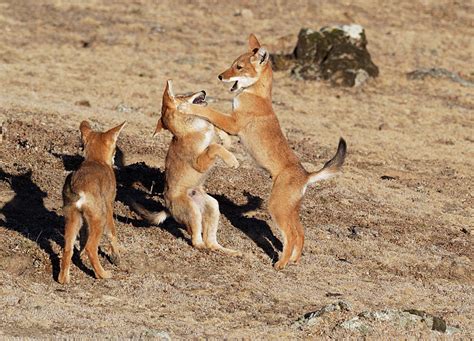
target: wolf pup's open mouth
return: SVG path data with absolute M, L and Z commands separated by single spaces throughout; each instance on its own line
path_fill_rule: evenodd
M 193 100 L 192 102 L 193 104 L 202 105 L 204 106 L 207 105 L 206 98 L 206 93 L 205 91 L 201 91 Z
M 231 86 L 230 92 L 233 92 L 237 90 L 238 88 L 238 81 L 235 81 L 235 82 L 232 87 Z

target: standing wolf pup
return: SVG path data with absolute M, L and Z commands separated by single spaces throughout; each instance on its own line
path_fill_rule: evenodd
M 111 273 L 104 270 L 99 261 L 98 254 L 98 248 L 104 229 L 110 242 L 109 248 L 111 260 L 115 263 L 119 263 L 119 246 L 117 241 L 116 230 L 113 215 L 113 207 L 116 194 L 116 181 L 113 166 L 117 139 L 126 122 L 103 133 L 92 131 L 89 122 L 84 121 L 79 125 L 84 148 L 85 159 L 78 170 L 67 177 L 63 189 L 63 209 L 66 222 L 64 239 L 65 243 L 58 279 L 59 283 L 65 284 L 70 282 L 70 268 L 74 245 L 77 235 L 82 225 L 82 216 L 86 220 L 88 228 L 88 238 L 81 256 L 87 254 L 97 279 L 104 279 L 111 278 Z
M 298 263 L 301 257 L 304 240 L 304 231 L 299 216 L 301 201 L 308 185 L 318 181 L 330 178 L 338 172 L 343 164 L 346 153 L 346 143 L 341 137 L 336 154 L 320 171 L 311 173 L 305 170 L 292 150 L 283 134 L 278 120 L 273 110 L 271 94 L 272 88 L 272 70 L 268 51 L 260 45 L 255 35 L 251 34 L 249 38 L 249 52 L 242 54 L 232 63 L 231 67 L 218 76 L 219 80 L 232 83 L 231 92 L 236 93 L 233 102 L 233 111 L 231 115 L 226 115 L 209 108 L 184 103 L 178 108 L 183 112 L 203 117 L 220 129 L 230 134 L 239 136 L 244 146 L 258 164 L 269 172 L 273 180 L 273 185 L 269 202 L 269 209 L 273 222 L 282 232 L 284 244 L 282 255 L 274 265 L 277 270 L 282 269 L 291 261 Z
M 203 187 L 208 172 L 214 164 L 217 156 L 231 167 L 237 168 L 239 164 L 235 156 L 222 146 L 213 142 L 215 135 L 215 127 L 207 121 L 195 116 L 183 114 L 176 108 L 183 102 L 192 103 L 203 106 L 207 105 L 205 90 L 187 95 L 174 95 L 172 85 L 169 79 L 164 92 L 162 106 L 162 115 L 157 124 L 155 134 L 164 129 L 169 130 L 173 135 L 165 161 L 165 176 L 166 180 L 164 194 L 166 207 L 177 222 L 185 225 L 192 239 L 192 245 L 197 248 L 204 249 L 218 250 L 231 255 L 240 255 L 240 252 L 222 247 L 217 240 L 217 232 L 220 215 L 218 201 L 206 193 Z M 155 213 L 148 211 L 136 203 L 134 209 L 152 224 L 161 224 L 168 216 L 168 212 L 164 211 Z

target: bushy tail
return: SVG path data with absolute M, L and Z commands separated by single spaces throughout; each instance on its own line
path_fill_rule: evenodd
M 345 140 L 341 137 L 339 143 L 335 156 L 325 164 L 323 168 L 317 172 L 309 173 L 308 178 L 307 184 L 311 184 L 315 182 L 328 179 L 336 175 L 341 169 L 345 159 L 347 146 Z
M 70 173 L 66 178 L 63 188 L 62 192 L 63 202 L 63 206 L 65 207 L 72 204 L 80 199 L 80 198 L 79 194 L 75 193 L 72 188 L 72 184 L 71 184 L 73 173 Z
M 168 212 L 164 210 L 159 212 L 152 212 L 146 209 L 141 205 L 135 202 L 134 201 L 131 205 L 135 212 L 140 215 L 140 216 L 151 224 L 156 225 L 158 225 L 162 223 L 169 217 L 169 213 Z

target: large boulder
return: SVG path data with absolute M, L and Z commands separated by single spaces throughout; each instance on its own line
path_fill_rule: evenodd
M 325 79 L 335 85 L 348 86 L 358 86 L 370 77 L 378 76 L 379 71 L 377 66 L 372 62 L 371 57 L 366 47 L 367 41 L 364 29 L 358 24 L 324 27 L 318 31 L 304 28 L 300 30 L 297 44 L 292 54 L 277 54 L 271 55 L 275 71 L 291 69 L 292 74 L 299 79 L 312 80 Z

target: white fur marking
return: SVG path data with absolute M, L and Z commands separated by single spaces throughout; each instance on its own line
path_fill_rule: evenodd
M 234 112 L 240 105 L 240 101 L 238 97 L 239 96 L 237 96 L 233 98 L 233 101 L 232 106 Z
M 212 141 L 212 140 L 214 137 L 214 129 L 212 128 L 205 133 L 205 139 L 204 141 L 205 147 L 209 146 Z
M 241 86 L 242 87 L 247 87 L 253 85 L 258 79 L 259 78 L 245 77 L 234 76 L 236 77 L 232 77 L 228 80 L 231 82 L 233 82 L 237 81 L 240 89 Z
M 195 118 L 192 124 L 193 128 L 197 130 L 200 130 L 204 129 L 208 127 L 208 122 L 203 119 Z
M 329 179 L 336 175 L 336 174 L 327 170 L 322 170 L 322 171 L 315 174 L 311 176 L 308 182 L 310 184 L 318 181 L 322 181 L 328 179 Z
M 224 80 L 222 81 L 229 82 L 236 82 L 237 80 L 237 89 L 233 91 L 235 91 L 247 88 L 251 86 L 257 82 L 258 78 L 233 76 L 235 77 L 228 78 L 230 79 L 228 80 Z
M 79 209 L 81 209 L 83 205 L 86 201 L 86 198 L 84 192 L 80 192 L 79 195 L 80 198 L 79 199 L 76 203 L 76 207 Z
M 209 128 L 208 130 L 204 132 L 204 137 L 199 143 L 197 147 L 201 152 L 209 146 L 213 140 L 214 136 L 215 136 L 214 129 L 215 128 Z

